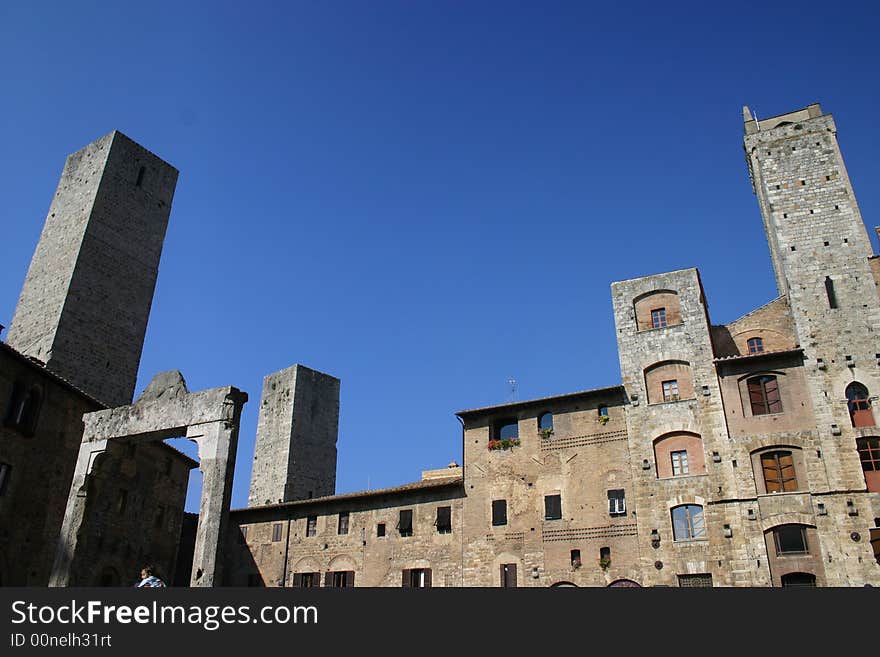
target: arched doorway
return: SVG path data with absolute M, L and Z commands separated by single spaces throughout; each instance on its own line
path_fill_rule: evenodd
M 796 572 L 794 573 L 789 573 L 781 577 L 781 582 L 783 587 L 798 588 L 816 588 L 816 578 L 813 574 L 801 572 Z

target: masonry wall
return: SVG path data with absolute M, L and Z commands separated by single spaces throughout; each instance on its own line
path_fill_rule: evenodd
M 8 343 L 19 351 L 34 358 L 108 406 L 126 405 L 132 400 L 158 270 L 158 266 L 178 174 L 177 170 L 115 130 L 68 157 L 25 280 L 8 335 Z

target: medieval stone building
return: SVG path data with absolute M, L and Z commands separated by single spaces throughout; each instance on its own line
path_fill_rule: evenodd
M 872 406 L 880 389 L 880 259 L 874 256 L 838 146 L 833 118 L 815 105 L 758 122 L 744 109 L 746 159 L 764 223 L 780 296 L 727 325 L 712 325 L 698 270 L 687 269 L 618 282 L 611 286 L 621 374 L 620 385 L 456 413 L 462 424 L 462 464 L 424 472 L 421 481 L 392 488 L 334 495 L 340 381 L 299 364 L 266 377 L 262 393 L 248 508 L 228 510 L 228 488 L 243 394 L 232 388 L 189 394 L 179 377 L 162 379 L 129 407 L 177 172 L 116 132 L 70 157 L 26 281 L 7 343 L 0 351 L 0 402 L 8 400 L 0 458 L 1 554 L 39 553 L 29 576 L 12 563 L 0 563 L 2 583 L 43 583 L 54 560 L 54 583 L 116 584 L 106 553 L 133 560 L 147 549 L 165 555 L 179 541 L 185 471 L 197 465 L 161 443 L 169 427 L 137 424 L 143 416 L 174 416 L 174 428 L 217 425 L 219 416 L 190 411 L 195 399 L 233 400 L 224 450 L 202 450 L 201 468 L 217 468 L 210 500 L 203 496 L 192 582 L 199 585 L 274 586 L 880 586 L 880 434 Z M 125 516 L 130 501 L 152 517 L 149 549 Z M 144 251 L 105 261 L 103 252 L 135 239 Z M 55 448 L 52 461 L 38 464 L 28 439 Z M 39 522 L 25 529 L 12 521 L 27 512 L 39 514 Z M 25 493 L 40 479 L 52 482 L 31 500 Z

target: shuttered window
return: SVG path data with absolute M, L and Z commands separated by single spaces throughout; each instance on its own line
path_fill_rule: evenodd
M 437 517 L 435 523 L 438 533 L 452 533 L 451 514 L 451 507 L 447 506 L 437 507 Z
M 413 514 L 412 510 L 401 510 L 399 516 L 398 530 L 401 537 L 405 537 L 412 536 L 413 532 Z
M 771 375 L 764 375 L 749 379 L 747 383 L 749 398 L 752 414 L 756 416 L 765 414 L 778 413 L 783 412 L 779 388 L 777 378 Z
M 773 451 L 761 455 L 761 463 L 766 491 L 767 493 L 797 491 L 798 487 L 792 452 L 788 451 Z
M 354 571 L 328 571 L 325 575 L 325 579 L 324 586 L 327 587 L 339 588 L 354 587 Z
M 432 584 L 431 569 L 423 568 L 417 569 L 406 569 L 402 571 L 402 588 L 431 588 Z
M 282 533 L 283 529 L 282 527 L 282 523 L 274 523 L 272 531 L 272 542 L 279 542 L 282 538 Z

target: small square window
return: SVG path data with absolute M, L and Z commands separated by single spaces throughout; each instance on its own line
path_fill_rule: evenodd
M 377 537 L 385 537 L 386 533 L 386 527 L 385 523 L 378 523 L 377 526 L 377 534 L 376 532 Z
M 762 338 L 758 337 L 748 339 L 747 343 L 749 354 L 754 354 L 763 353 L 764 350 Z

